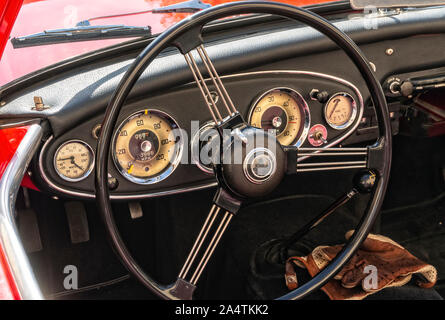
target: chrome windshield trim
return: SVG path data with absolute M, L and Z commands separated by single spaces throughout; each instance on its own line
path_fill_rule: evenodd
M 28 130 L 4 172 L 0 180 L 0 243 L 4 252 L 19 293 L 22 299 L 27 300 L 41 300 L 43 297 L 33 272 L 19 236 L 14 217 L 16 197 L 23 177 L 30 161 L 37 149 L 42 137 L 43 131 L 40 125 L 34 124 L 28 128 Z

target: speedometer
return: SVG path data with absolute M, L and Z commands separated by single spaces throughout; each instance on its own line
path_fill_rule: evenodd
M 300 146 L 306 138 L 310 124 L 310 113 L 306 102 L 300 94 L 294 90 L 287 88 L 275 88 L 264 93 L 260 97 L 254 104 L 251 109 L 249 117 L 249 121 L 250 125 L 264 130 L 273 130 L 275 133 L 280 144 L 286 146 L 293 145 Z
M 178 164 L 182 147 L 182 143 L 178 128 L 177 123 L 168 115 L 159 111 L 146 109 L 135 113 L 123 121 L 114 135 L 113 150 L 113 159 L 116 166 L 123 176 L 134 183 L 143 184 L 150 184 L 158 182 L 164 179 L 171 174 Z

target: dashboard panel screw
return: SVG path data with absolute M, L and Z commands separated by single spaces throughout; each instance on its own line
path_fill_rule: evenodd
M 389 56 L 393 55 L 394 51 L 395 50 L 391 48 L 387 48 L 389 49 L 386 49 L 385 53 L 387 53 L 385 54 Z

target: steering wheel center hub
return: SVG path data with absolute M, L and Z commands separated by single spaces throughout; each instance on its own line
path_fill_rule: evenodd
M 222 163 L 217 171 L 217 176 L 221 183 L 236 195 L 242 198 L 255 197 L 263 196 L 274 190 L 281 181 L 285 173 L 286 157 L 284 152 L 275 135 L 254 127 L 246 126 L 237 133 L 230 135 L 230 142 L 225 141 L 221 157 Z
M 276 158 L 273 152 L 266 148 L 255 148 L 249 152 L 244 160 L 243 164 L 243 168 L 244 174 L 248 180 L 254 183 L 258 184 L 267 181 L 275 173 L 277 165 Z

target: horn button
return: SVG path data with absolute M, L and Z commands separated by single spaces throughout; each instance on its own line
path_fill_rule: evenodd
M 242 197 L 258 197 L 266 195 L 275 189 L 281 181 L 285 172 L 285 154 L 281 146 L 274 135 L 257 128 L 247 126 L 242 129 L 236 129 L 232 131 L 231 137 L 226 139 L 223 147 L 222 162 L 219 177 L 223 179 L 223 184 L 235 194 Z

